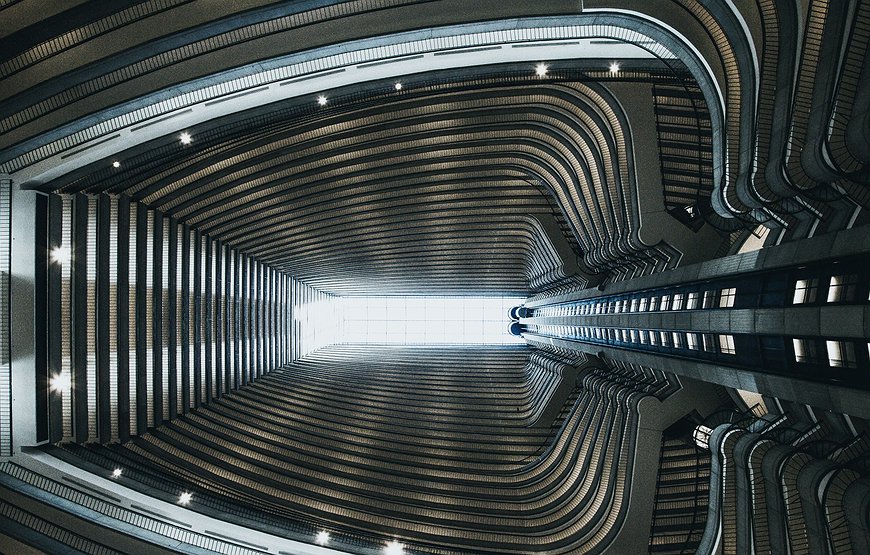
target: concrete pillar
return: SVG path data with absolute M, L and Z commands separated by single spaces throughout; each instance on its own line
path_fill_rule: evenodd
M 36 414 L 35 410 L 36 396 L 35 323 L 36 217 L 37 192 L 21 189 L 19 184 L 11 183 L 11 213 L 10 320 L 12 395 L 12 441 L 13 451 L 18 452 L 22 447 L 37 444 Z

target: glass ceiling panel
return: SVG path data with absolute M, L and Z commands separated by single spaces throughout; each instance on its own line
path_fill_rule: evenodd
M 370 297 L 340 297 L 339 302 L 343 316 L 342 339 L 344 343 L 413 344 L 500 344 L 523 343 L 522 338 L 513 336 L 508 333 L 509 320 L 508 309 L 523 303 L 525 299 L 517 297 L 418 297 L 406 296 L 398 297 L 374 296 Z

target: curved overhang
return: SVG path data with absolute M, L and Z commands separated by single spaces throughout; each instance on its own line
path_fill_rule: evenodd
M 670 29 L 656 28 L 653 23 L 632 14 L 599 14 L 546 18 L 527 18 L 450 26 L 353 41 L 271 59 L 180 84 L 98 112 L 6 148 L 0 154 L 0 171 L 13 175 L 16 181 L 44 183 L 85 165 L 152 140 L 222 117 L 283 100 L 320 94 L 336 88 L 389 79 L 399 79 L 428 73 L 511 63 L 587 59 L 600 59 L 603 73 L 612 61 L 625 59 L 658 60 L 689 69 L 698 81 L 710 86 L 704 88 L 708 105 L 722 106 L 718 85 L 705 73 L 709 68 L 693 48 Z

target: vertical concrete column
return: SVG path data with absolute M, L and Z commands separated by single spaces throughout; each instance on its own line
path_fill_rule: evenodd
M 38 193 L 34 191 L 22 190 L 18 184 L 11 183 L 11 259 L 9 279 L 10 303 L 10 352 L 12 387 L 12 443 L 14 452 L 24 447 L 37 443 L 36 414 L 35 408 L 36 400 L 35 311 L 36 229 L 36 200 Z M 10 185 L 9 176 L 1 176 L 2 184 Z

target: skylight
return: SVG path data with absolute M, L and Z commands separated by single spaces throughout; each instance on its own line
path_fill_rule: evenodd
M 376 296 L 372 297 L 340 297 L 343 316 L 343 343 L 413 344 L 499 344 L 522 343 L 522 339 L 508 334 L 508 308 L 521 304 L 526 299 L 509 297 L 461 297 L 429 296 L 425 297 L 403 296 L 393 297 Z

